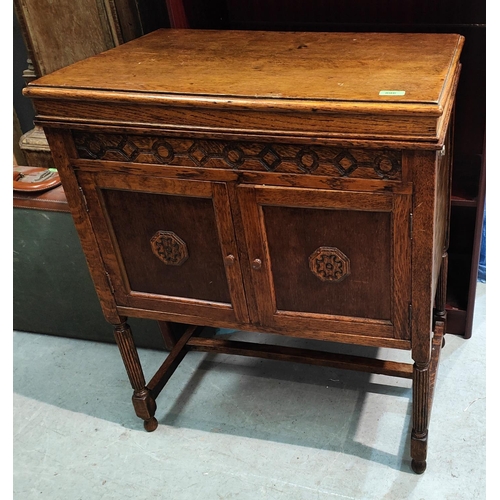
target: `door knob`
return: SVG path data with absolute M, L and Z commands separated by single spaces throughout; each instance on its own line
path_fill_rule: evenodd
M 261 260 L 257 258 L 258 259 L 254 259 L 252 263 L 252 268 L 255 270 L 260 270 L 262 265 L 262 261 Z
M 235 262 L 235 258 L 234 255 L 230 254 L 225 257 L 225 261 L 228 266 L 232 266 Z

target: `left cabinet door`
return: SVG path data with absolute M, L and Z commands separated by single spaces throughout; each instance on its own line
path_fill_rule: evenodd
M 82 171 L 77 174 L 115 299 L 121 313 L 139 315 L 157 311 L 170 314 L 169 320 L 216 326 L 227 322 L 249 323 L 226 183 L 184 180 L 143 175 Z

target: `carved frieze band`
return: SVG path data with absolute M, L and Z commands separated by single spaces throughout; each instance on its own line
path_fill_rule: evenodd
M 171 265 L 180 266 L 185 262 L 189 255 L 186 243 L 177 235 L 171 231 L 157 231 L 150 241 L 153 253 L 163 262 L 167 265 Z
M 312 273 L 322 281 L 336 282 L 340 282 L 350 274 L 350 259 L 341 251 L 335 247 L 319 247 L 313 252 L 309 258 L 309 266 Z
M 235 170 L 248 170 L 298 174 L 303 173 L 340 177 L 363 178 L 397 180 L 401 180 L 401 151 L 353 149 L 327 146 L 308 146 L 292 144 L 245 142 L 247 141 L 201 140 L 147 136 L 91 133 L 73 131 L 75 144 L 80 158 L 155 164 L 215 168 L 227 168 Z

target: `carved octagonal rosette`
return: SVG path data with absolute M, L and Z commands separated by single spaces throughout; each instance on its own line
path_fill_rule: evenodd
M 339 282 L 346 278 L 350 273 L 350 261 L 348 257 L 336 247 L 320 247 L 314 251 L 309 258 L 309 266 L 312 273 L 319 279 L 323 281 L 335 282 Z
M 157 231 L 151 239 L 151 245 L 153 253 L 163 262 L 167 265 L 181 266 L 185 262 L 189 255 L 186 243 L 172 231 Z

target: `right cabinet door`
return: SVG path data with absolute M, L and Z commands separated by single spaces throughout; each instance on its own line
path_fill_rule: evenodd
M 253 284 L 258 305 L 259 323 L 271 329 L 324 339 L 346 336 L 366 337 L 365 344 L 378 343 L 372 338 L 408 340 L 411 305 L 410 290 L 411 241 L 410 232 L 411 194 L 315 190 L 294 188 L 240 185 L 237 190 L 243 217 Z

